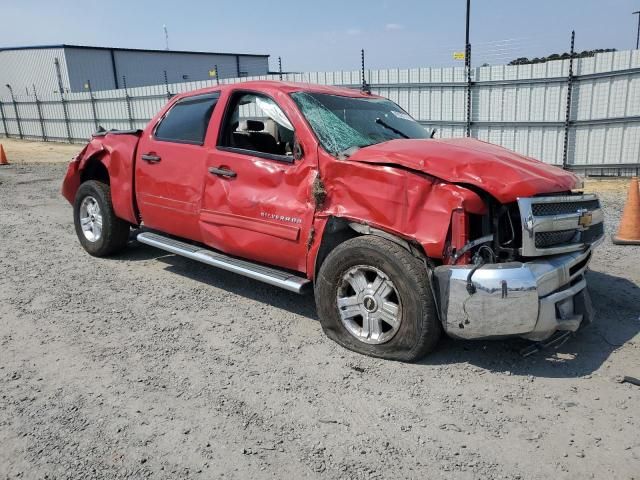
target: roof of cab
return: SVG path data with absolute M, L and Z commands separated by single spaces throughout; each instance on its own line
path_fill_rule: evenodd
M 378 96 L 365 93 L 360 90 L 351 88 L 305 83 L 288 82 L 268 80 L 259 80 L 255 81 L 250 81 L 219 85 L 202 89 L 186 92 L 179 95 L 180 98 L 195 95 L 230 90 L 248 90 L 261 91 L 266 93 L 279 91 L 286 93 L 300 92 L 300 91 L 344 96 L 365 98 L 378 97 Z

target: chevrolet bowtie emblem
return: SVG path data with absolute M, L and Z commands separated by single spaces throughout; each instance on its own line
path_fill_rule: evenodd
M 588 227 L 592 222 L 592 213 L 590 212 L 583 212 L 580 216 L 578 220 L 579 225 L 583 227 Z

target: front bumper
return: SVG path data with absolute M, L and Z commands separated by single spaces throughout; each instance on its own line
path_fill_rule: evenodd
M 475 293 L 471 296 L 467 290 L 467 277 L 474 265 L 452 266 L 439 266 L 434 270 L 440 316 L 445 331 L 452 337 L 471 339 L 512 336 L 517 336 L 536 341 L 544 340 L 559 330 L 575 331 L 584 322 L 592 322 L 593 311 L 584 276 L 585 271 L 591 258 L 592 248 L 585 251 L 547 257 L 524 263 L 517 262 L 485 265 L 476 270 L 472 277 Z

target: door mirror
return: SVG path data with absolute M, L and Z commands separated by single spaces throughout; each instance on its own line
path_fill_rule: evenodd
M 293 152 L 293 157 L 295 161 L 302 159 L 304 153 L 302 147 L 299 142 L 297 138 L 294 139 Z

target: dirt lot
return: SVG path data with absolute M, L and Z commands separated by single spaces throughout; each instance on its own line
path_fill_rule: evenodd
M 24 141 L 13 139 L 2 138 L 0 141 L 4 147 L 7 156 L 10 162 L 15 164 L 34 163 L 67 163 L 79 152 L 83 145 L 73 144 L 67 144 L 48 142 Z
M 608 239 L 595 254 L 589 281 L 598 319 L 558 349 L 523 358 L 517 352 L 528 343 L 518 340 L 483 342 L 443 341 L 437 352 L 419 364 L 407 365 L 363 357 L 340 348 L 322 335 L 311 296 L 298 296 L 135 243 L 124 253 L 112 259 L 96 259 L 85 254 L 76 240 L 69 205 L 58 195 L 65 163 L 17 164 L 26 159 L 67 161 L 78 147 L 3 142 L 13 166 L 0 167 L 0 478 L 393 478 L 494 478 L 527 479 L 640 478 L 640 387 L 616 381 L 619 375 L 640 376 L 640 247 L 614 247 Z M 588 188 L 602 191 L 609 233 L 616 229 L 624 199 L 625 182 L 590 182 Z

